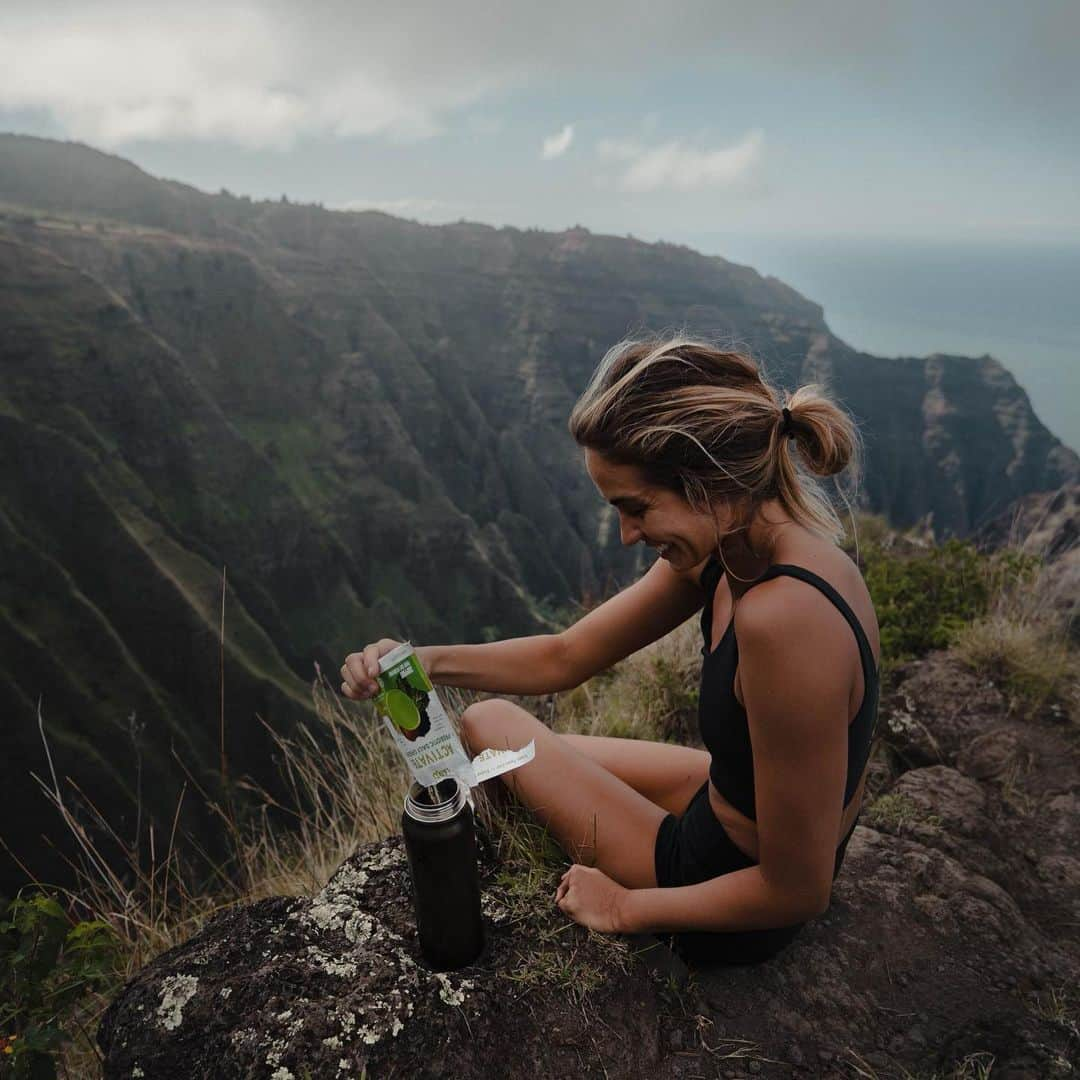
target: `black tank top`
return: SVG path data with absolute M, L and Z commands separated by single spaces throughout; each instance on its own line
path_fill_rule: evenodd
M 752 820 L 756 820 L 753 762 L 747 715 L 735 695 L 734 682 L 739 657 L 733 616 L 719 644 L 713 649 L 711 634 L 714 593 L 724 570 L 714 555 L 701 573 L 701 584 L 707 593 L 701 621 L 704 643 L 702 672 L 699 695 L 699 722 L 701 738 L 711 756 L 710 779 L 720 794 L 738 810 Z M 858 643 L 864 678 L 864 696 L 858 712 L 849 726 L 847 774 L 843 803 L 846 808 L 857 787 L 869 754 L 877 719 L 879 688 L 878 672 L 869 642 L 861 625 L 850 607 L 833 586 L 816 574 L 802 567 L 789 564 L 773 564 L 753 585 L 778 576 L 793 576 L 817 588 L 835 605 L 851 626 Z

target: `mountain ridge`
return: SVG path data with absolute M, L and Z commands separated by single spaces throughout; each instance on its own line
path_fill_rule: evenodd
M 345 654 L 378 637 L 473 641 L 545 631 L 547 609 L 601 594 L 645 569 L 641 550 L 625 551 L 564 427 L 569 411 L 604 350 L 630 332 L 683 325 L 745 344 L 783 388 L 820 380 L 865 428 L 868 463 L 864 505 L 903 526 L 929 517 L 940 534 L 966 534 L 1028 492 L 1053 489 L 1080 476 L 1080 459 L 1047 433 L 1009 373 L 995 360 L 935 356 L 884 361 L 853 350 L 829 332 L 821 307 L 751 269 L 681 248 L 573 230 L 557 233 L 466 224 L 427 227 L 374 212 L 346 212 L 198 192 L 96 151 L 22 136 L 0 136 L 0 435 L 6 452 L 0 541 L 11 566 L 36 566 L 32 590 L 22 569 L 3 578 L 0 627 L 18 663 L 4 661 L 0 684 L 9 772 L 41 764 L 33 704 L 46 692 L 45 714 L 71 742 L 59 765 L 77 775 L 95 734 L 95 757 L 131 761 L 130 713 L 151 724 L 156 777 L 172 768 L 159 747 L 180 738 L 197 777 L 212 787 L 219 754 L 220 670 L 214 620 L 225 570 L 229 759 L 269 783 L 269 747 L 253 717 L 287 731 L 308 715 L 303 700 L 315 664 L 335 672 Z M 88 598 L 114 633 L 78 619 L 68 647 L 79 654 L 71 672 L 36 658 L 76 595 L 60 579 Z M 154 818 L 168 821 L 179 792 L 174 777 L 155 791 Z M 119 814 L 130 795 L 113 775 L 107 805 Z M 13 778 L 19 805 L 33 805 L 34 786 Z M 92 686 L 94 665 L 115 673 L 113 688 Z

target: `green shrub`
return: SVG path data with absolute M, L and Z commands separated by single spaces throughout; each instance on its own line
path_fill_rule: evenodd
M 2 1046 L 0 1074 L 13 1077 L 48 1078 L 56 1076 L 55 1055 L 70 1037 L 67 1026 L 80 1002 L 91 994 L 108 988 L 116 979 L 120 965 L 116 936 L 107 924 L 98 920 L 72 923 L 61 906 L 49 896 L 41 893 L 15 899 L 8 905 L 0 925 L 0 1042 Z
M 864 576 L 873 599 L 879 623 L 882 655 L 891 664 L 949 645 L 961 628 L 984 614 L 1001 591 L 1033 578 L 1040 560 L 1011 549 L 989 555 L 981 554 L 971 543 L 953 539 L 937 547 L 900 555 L 874 544 L 864 549 Z

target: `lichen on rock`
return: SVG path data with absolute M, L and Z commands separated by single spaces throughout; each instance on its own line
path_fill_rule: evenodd
M 187 975 L 175 975 L 164 979 L 161 985 L 161 998 L 157 1012 L 158 1019 L 167 1030 L 174 1030 L 182 1023 L 184 1007 L 196 993 L 198 986 L 198 979 Z

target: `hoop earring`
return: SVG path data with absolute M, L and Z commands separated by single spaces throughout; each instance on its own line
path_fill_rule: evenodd
M 724 569 L 727 575 L 737 581 L 745 583 L 751 583 L 757 580 L 757 578 L 744 579 L 732 573 L 728 567 L 723 557 L 721 548 L 718 544 L 717 551 L 720 562 Z
M 716 540 L 716 549 L 719 560 L 726 574 L 731 578 L 740 582 L 749 583 L 756 581 L 756 578 L 744 579 L 731 572 L 724 559 L 722 551 L 722 541 L 719 530 L 714 516 L 714 525 Z M 727 535 L 733 535 L 733 533 L 728 533 Z

